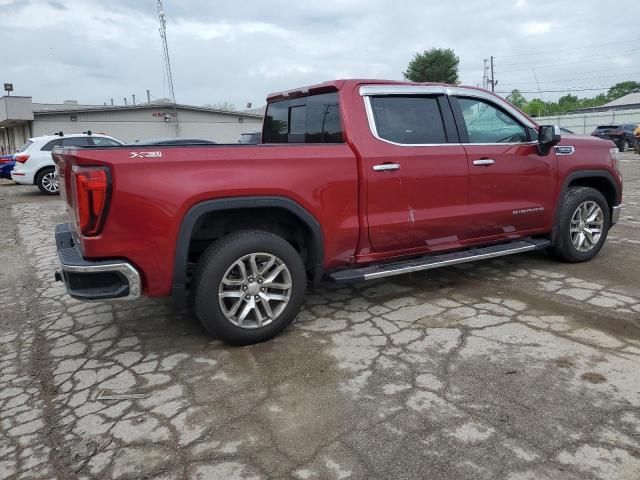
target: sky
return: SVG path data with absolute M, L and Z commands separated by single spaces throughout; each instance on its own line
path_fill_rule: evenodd
M 254 107 L 263 105 L 266 94 L 338 78 L 374 78 L 399 79 L 414 54 L 435 47 L 453 49 L 460 59 L 460 79 L 464 85 L 482 85 L 483 59 L 494 56 L 498 93 L 519 88 L 527 98 L 541 97 L 549 102 L 568 92 L 589 98 L 622 80 L 640 80 L 640 33 L 636 13 L 627 18 L 600 1 L 500 0 L 459 0 L 452 2 L 425 0 L 325 0 L 314 2 L 271 0 L 164 0 L 169 48 L 177 103 L 199 105 L 228 103 L 242 110 L 250 101 Z M 123 104 L 123 97 L 145 99 L 148 88 L 154 100 L 169 96 L 165 78 L 156 0 L 0 0 L 0 83 L 13 82 L 15 95 L 32 96 L 35 102 L 59 103 L 70 98 L 84 104 L 101 104 L 113 98 L 116 104 Z

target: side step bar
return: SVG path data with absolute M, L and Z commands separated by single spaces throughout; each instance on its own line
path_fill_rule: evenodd
M 340 270 L 329 274 L 330 279 L 338 283 L 344 283 L 371 280 L 396 275 L 470 262 L 546 248 L 550 245 L 550 241 L 546 239 L 538 239 L 528 238 L 503 244 L 477 248 L 419 258 L 420 259 L 405 260 L 393 263 L 381 264 L 357 268 Z

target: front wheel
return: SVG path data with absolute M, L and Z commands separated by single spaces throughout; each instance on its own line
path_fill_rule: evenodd
M 45 168 L 38 173 L 36 177 L 35 182 L 41 192 L 48 195 L 54 195 L 59 194 L 59 185 L 57 180 L 55 177 L 55 172 L 53 167 L 49 168 Z
M 306 287 L 306 274 L 303 262 L 297 251 L 283 238 L 265 231 L 250 230 L 228 234 L 211 245 L 201 256 L 194 272 L 193 285 L 195 314 L 208 331 L 230 344 L 245 345 L 267 340 L 278 334 L 291 323 L 302 306 Z
M 605 242 L 610 224 L 610 212 L 608 204 L 604 197 L 598 190 L 588 187 L 572 187 L 566 192 L 559 209 L 555 240 L 552 248 L 555 254 L 561 259 L 568 262 L 580 262 L 587 261 L 596 256 Z
M 630 148 L 630 144 L 629 140 L 625 139 L 623 141 L 619 150 L 622 152 L 627 152 Z

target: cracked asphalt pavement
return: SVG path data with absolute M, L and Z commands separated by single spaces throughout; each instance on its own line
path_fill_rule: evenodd
M 35 188 L 0 182 L 0 479 L 259 479 L 263 478 L 342 479 L 626 479 L 640 479 L 640 156 L 624 154 L 625 203 L 620 224 L 613 229 L 600 255 L 590 263 L 570 265 L 556 262 L 543 253 L 525 254 L 345 287 L 325 284 L 313 290 L 296 322 L 274 341 L 242 348 L 228 346 L 209 336 L 188 311 L 176 314 L 168 300 L 145 300 L 134 303 L 81 303 L 66 296 L 63 285 L 52 280 L 56 264 L 53 226 L 66 220 L 61 199 L 41 196 Z

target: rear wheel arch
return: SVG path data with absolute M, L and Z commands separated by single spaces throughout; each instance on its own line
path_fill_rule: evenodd
M 173 275 L 172 296 L 175 303 L 180 304 L 185 302 L 187 293 L 186 289 L 190 256 L 193 241 L 198 241 L 194 237 L 205 221 L 231 215 L 246 215 L 245 219 L 261 216 L 262 226 L 265 225 L 264 214 L 270 214 L 272 219 L 275 212 L 282 212 L 281 221 L 270 223 L 264 230 L 284 237 L 297 247 L 305 247 L 307 256 L 306 268 L 314 284 L 321 279 L 323 271 L 324 248 L 322 228 L 313 215 L 295 201 L 285 197 L 236 197 L 201 202 L 191 207 L 182 220 L 176 243 Z M 296 226 L 300 226 L 304 231 L 305 245 L 296 245 Z M 261 224 L 253 225 L 247 222 L 246 226 L 230 230 L 228 233 L 239 230 L 261 228 Z M 290 225 L 287 220 L 295 221 L 296 225 Z M 216 240 L 215 237 L 205 241 L 211 242 Z

